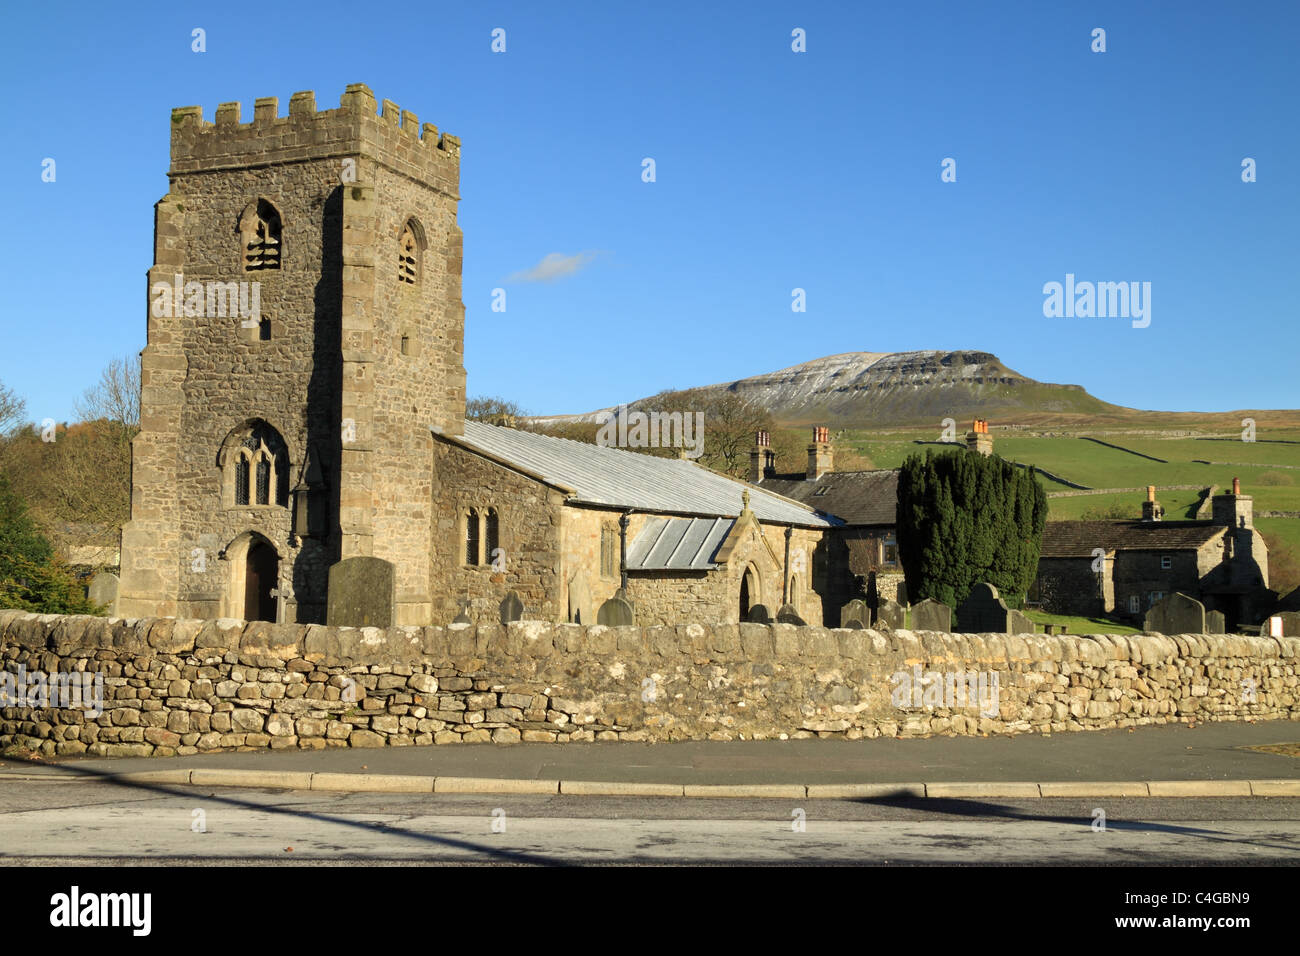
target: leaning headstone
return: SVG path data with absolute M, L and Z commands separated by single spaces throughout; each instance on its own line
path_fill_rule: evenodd
M 952 611 L 948 606 L 932 598 L 928 598 L 911 606 L 912 630 L 948 633 L 952 631 Z
M 996 587 L 986 582 L 982 582 L 975 585 L 965 600 L 958 607 L 956 613 L 958 631 L 966 633 L 994 633 L 1003 634 L 1010 633 L 1009 609 L 1000 597 Z
M 847 627 L 855 626 L 863 628 L 869 627 L 871 622 L 869 609 L 865 602 L 859 599 L 851 600 L 841 608 L 840 617 L 840 627 Z
M 767 607 L 761 604 L 756 604 L 750 608 L 746 619 L 748 623 L 767 624 L 772 623 Z
M 111 614 L 118 594 L 119 582 L 118 576 L 109 572 L 102 571 L 95 574 L 91 580 L 88 591 L 87 597 L 94 604 L 107 606 Z
M 777 615 L 777 623 L 805 626 L 806 622 L 802 619 L 797 610 L 793 605 L 787 603 L 781 606 Z
M 1015 609 L 1008 610 L 1008 633 L 1015 634 L 1030 634 L 1035 633 L 1036 628 L 1034 622 L 1025 614 Z
M 1172 635 L 1181 634 L 1197 634 L 1206 633 L 1206 612 L 1202 603 L 1181 592 L 1174 592 L 1153 605 L 1144 618 L 1144 631 Z
M 1226 622 L 1224 613 L 1214 610 L 1206 612 L 1206 633 L 1213 634 L 1221 634 L 1225 633 Z
M 500 604 L 499 609 L 501 623 L 507 625 L 512 622 L 521 620 L 524 612 L 523 602 L 515 591 L 510 590 Z
M 331 626 L 374 627 L 390 627 L 394 623 L 395 591 L 395 565 L 379 557 L 357 556 L 343 559 L 330 567 L 328 574 L 328 592 L 326 623 Z
M 880 601 L 875 613 L 874 624 L 884 626 L 890 629 L 901 629 L 905 627 L 905 609 L 896 602 L 886 598 Z
M 634 612 L 631 604 L 619 596 L 614 596 L 604 602 L 598 610 L 596 623 L 607 626 L 630 626 L 634 624 Z
M 568 606 L 569 612 L 568 619 L 571 623 L 590 624 L 593 618 L 592 599 L 586 576 L 584 571 L 579 570 L 569 582 L 568 591 Z
M 900 581 L 897 585 L 895 599 L 900 605 L 907 606 L 908 602 L 907 597 L 907 590 L 905 581 Z

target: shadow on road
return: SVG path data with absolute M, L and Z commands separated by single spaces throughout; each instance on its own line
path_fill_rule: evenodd
M 234 807 L 313 820 L 388 835 L 402 836 L 446 847 L 472 851 L 491 858 L 495 861 L 542 866 L 568 866 L 566 862 L 538 854 L 495 847 L 475 842 L 417 832 L 384 823 L 368 823 L 316 812 L 266 805 L 232 797 L 210 794 L 203 799 Z M 114 774 L 103 771 L 77 767 L 70 764 L 59 764 L 60 770 L 117 786 L 165 795 L 194 798 L 193 788 L 181 789 L 173 786 L 112 779 Z M 6 755 L 5 762 L 22 763 L 45 767 L 51 766 L 47 762 Z

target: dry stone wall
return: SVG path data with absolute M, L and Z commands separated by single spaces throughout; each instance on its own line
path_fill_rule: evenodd
M 1300 719 L 1300 639 L 1216 635 L 1060 637 L 830 629 L 786 624 L 614 628 L 528 621 L 480 626 L 351 628 L 229 620 L 113 619 L 0 611 L 0 686 L 13 690 L 16 674 L 102 673 L 102 707 L 16 705 L 12 695 L 0 708 L 0 747 L 16 744 L 49 754 L 164 755 L 243 749 L 311 749 L 485 742 L 865 737 L 1087 730 L 1158 723 L 1248 719 Z M 957 691 L 969 683 L 970 700 L 952 696 L 955 674 Z

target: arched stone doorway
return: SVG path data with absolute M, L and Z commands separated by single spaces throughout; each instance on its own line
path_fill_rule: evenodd
M 226 557 L 230 564 L 230 584 L 224 604 L 225 615 L 249 621 L 277 621 L 279 617 L 279 584 L 280 556 L 270 540 L 255 532 L 247 532 L 236 539 L 226 550 Z
M 743 623 L 748 620 L 749 613 L 752 607 L 762 603 L 761 596 L 761 586 L 755 567 L 751 564 L 746 569 L 741 579 L 739 598 L 739 621 Z

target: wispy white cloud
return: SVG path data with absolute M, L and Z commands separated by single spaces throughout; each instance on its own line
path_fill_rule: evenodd
M 581 252 L 570 255 L 554 252 L 544 256 L 538 264 L 529 269 L 512 274 L 506 281 L 511 282 L 548 282 L 575 274 L 596 258 L 596 252 Z

